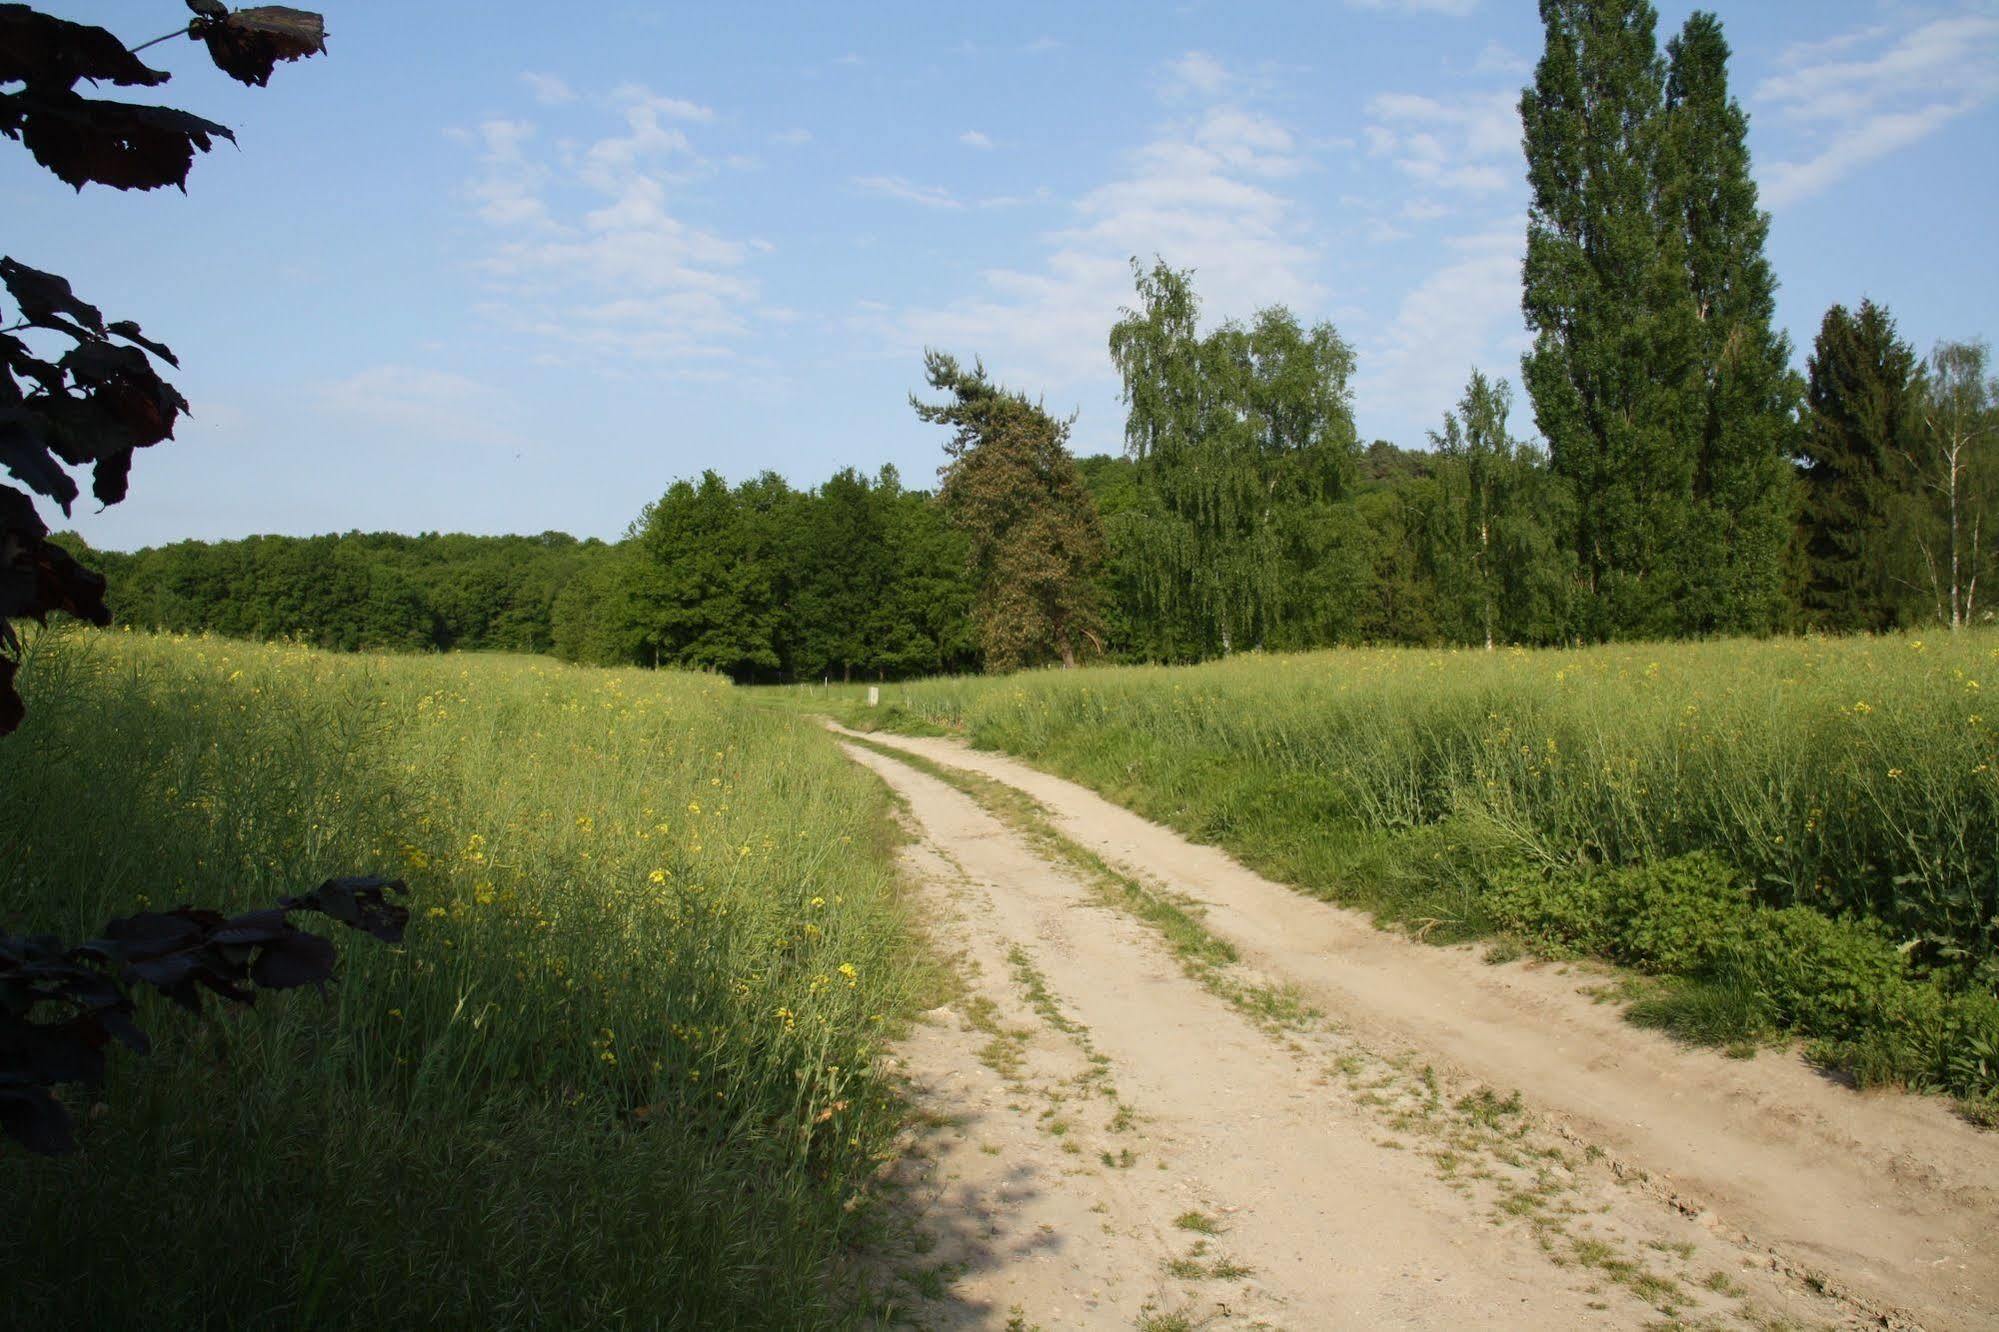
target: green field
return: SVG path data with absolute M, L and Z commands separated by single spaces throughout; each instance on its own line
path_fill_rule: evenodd
M 1999 1078 L 1999 1002 L 1993 998 L 1999 736 L 1980 703 L 1999 638 L 1743 642 L 1542 652 L 1359 651 L 888 685 L 872 710 L 862 687 L 745 691 L 712 677 L 490 656 L 369 657 L 197 638 L 61 631 L 38 637 L 26 670 L 31 720 L 0 753 L 1 916 L 9 932 L 83 937 L 138 907 L 262 905 L 335 874 L 387 873 L 410 881 L 414 921 L 402 947 L 344 936 L 339 983 L 192 1020 L 154 1002 L 141 1016 L 161 1048 L 149 1059 L 118 1055 L 103 1091 L 71 1096 L 83 1150 L 61 1159 L 0 1154 L 19 1219 L 0 1241 L 23 1325 L 868 1325 L 885 1311 L 865 1290 L 868 1248 L 887 1222 L 868 1185 L 905 1117 L 875 1065 L 883 1040 L 941 984 L 897 898 L 888 792 L 836 750 L 812 714 L 837 709 L 866 724 L 960 732 L 1081 780 L 1309 892 L 1361 906 L 1432 941 L 1493 938 L 1495 954 L 1595 955 L 1623 965 L 1636 1016 L 1743 1052 L 1792 1036 L 1862 1080 L 1948 1091 L 1989 1119 Z
M 1864 1078 L 1985 1097 L 1999 1084 L 1999 962 L 1999 714 L 1983 698 L 1999 677 L 1999 633 L 1745 641 L 1544 651 L 1353 650 L 1285 656 L 1249 655 L 1198 667 L 1104 669 L 920 682 L 884 688 L 881 711 L 849 710 L 863 724 L 940 726 L 1069 776 L 1308 891 L 1367 908 L 1438 941 L 1497 935 L 1549 952 L 1598 954 L 1677 981 L 1643 988 L 1639 1017 L 1737 1047 L 1789 1032 L 1812 1038 L 1819 1056 Z
M 260 906 L 336 874 L 378 872 L 408 879 L 414 919 L 401 948 L 346 934 L 335 988 L 264 997 L 253 1011 L 188 1019 L 156 1002 L 140 1015 L 159 1046 L 152 1058 L 116 1057 L 102 1093 L 73 1099 L 83 1150 L 54 1160 L 0 1151 L 13 1216 L 0 1241 L 13 1319 L 20 1326 L 841 1325 L 866 1317 L 841 1261 L 871 1217 L 854 1203 L 900 1121 L 872 1061 L 926 977 L 897 904 L 886 793 L 802 717 L 754 706 L 713 676 L 577 669 L 527 657 L 344 657 L 211 639 L 52 632 L 39 637 L 24 675 L 31 720 L 0 751 L 0 915 L 9 931 L 89 937 L 109 918 L 148 905 Z

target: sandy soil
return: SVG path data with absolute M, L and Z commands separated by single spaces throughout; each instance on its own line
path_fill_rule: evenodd
M 913 834 L 907 865 L 941 951 L 956 958 L 964 990 L 905 1041 L 898 1057 L 925 1124 L 893 1174 L 910 1230 L 886 1262 L 914 1322 L 933 1327 L 1646 1327 L 1993 1326 L 1995 1253 L 1976 1234 L 1994 1218 L 1995 1147 L 1921 1100 L 1853 1095 L 1776 1056 L 1745 1063 L 1676 1048 L 1577 993 L 1589 978 L 1547 967 L 1483 965 L 1472 951 L 1424 948 L 1261 878 L 1075 786 L 947 741 L 869 737 L 1031 791 L 1061 832 L 1161 894 L 1199 904 L 1208 930 L 1237 944 L 1239 965 L 1192 967 L 1096 880 L 944 782 L 868 750 L 849 748 L 904 798 Z

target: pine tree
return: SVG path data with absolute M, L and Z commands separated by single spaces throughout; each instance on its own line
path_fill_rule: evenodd
M 1802 554 L 1801 619 L 1806 626 L 1832 632 L 1876 632 L 1895 626 L 1900 598 L 1893 582 L 1890 522 L 1915 444 L 1922 384 L 1914 349 L 1898 338 L 1893 319 L 1884 308 L 1864 300 L 1855 314 L 1836 304 L 1824 317 L 1810 357 L 1799 469 L 1803 492 L 1798 541 Z
M 1522 306 L 1536 343 L 1523 362 L 1523 375 L 1556 472 L 1572 486 L 1576 499 L 1573 544 L 1589 599 L 1587 631 L 1594 636 L 1678 631 L 1689 578 L 1682 556 L 1695 516 L 1692 505 L 1698 460 L 1688 442 L 1697 435 L 1704 408 L 1697 366 L 1700 339 L 1688 292 L 1687 240 L 1679 226 L 1662 226 L 1658 210 L 1665 74 L 1655 44 L 1656 11 L 1644 0 L 1540 0 L 1547 47 L 1521 103 L 1531 198 Z
M 921 419 L 954 428 L 938 498 L 953 525 L 966 535 L 976 594 L 974 611 L 988 671 L 1008 671 L 1060 661 L 1067 668 L 1102 646 L 1097 584 L 1106 554 L 1095 505 L 1066 446 L 1069 427 L 1023 396 L 994 385 L 977 362 L 969 373 L 944 352 L 925 352 L 926 382 L 949 396 L 939 404 L 910 400 Z
M 1728 46 L 1715 15 L 1696 11 L 1669 45 L 1661 181 L 1663 224 L 1685 235 L 1688 289 L 1698 329 L 1699 410 L 1694 422 L 1694 520 L 1687 533 L 1688 596 L 1679 627 L 1694 632 L 1766 630 L 1781 613 L 1783 563 L 1793 519 L 1788 459 L 1794 450 L 1799 384 L 1791 370 L 1789 338 L 1773 328 L 1776 280 L 1764 253 L 1770 218 L 1760 209 L 1747 146 L 1748 119 L 1727 89 Z

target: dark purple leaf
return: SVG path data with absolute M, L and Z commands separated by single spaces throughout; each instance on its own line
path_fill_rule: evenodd
M 0 1129 L 30 1151 L 45 1155 L 65 1154 L 74 1150 L 75 1144 L 67 1114 L 48 1089 L 25 1081 L 0 1078 Z
M 35 491 L 55 501 L 67 515 L 78 493 L 75 483 L 51 455 L 41 436 L 37 415 L 20 408 L 0 409 L 0 462 L 12 475 Z
M 67 323 L 56 320 L 56 316 L 64 316 L 101 335 L 106 331 L 99 309 L 76 297 L 69 282 L 62 277 L 23 265 L 9 257 L 0 257 L 0 283 L 4 283 L 25 321 L 36 326 L 58 328 L 69 332 Z
M 269 942 L 297 929 L 288 922 L 286 911 L 282 908 L 271 908 L 238 916 L 227 921 L 210 936 L 213 942 L 224 944 L 252 944 Z
M 170 349 L 163 344 L 144 337 L 138 324 L 128 319 L 109 323 L 106 327 L 107 332 L 144 348 L 176 368 L 180 368 L 178 359 Z
M 282 906 L 316 911 L 386 942 L 397 943 L 402 941 L 409 913 L 407 908 L 387 901 L 386 893 L 407 894 L 407 885 L 401 880 L 390 881 L 371 876 L 328 880 L 311 892 L 300 897 L 283 899 Z
M 250 977 L 258 986 L 273 989 L 294 988 L 305 985 L 322 985 L 331 977 L 337 955 L 332 943 L 318 935 L 294 929 L 289 935 L 267 944 L 260 950 L 250 970 Z
M 259 6 L 239 10 L 218 19 L 204 14 L 190 29 L 206 43 L 214 65 L 233 78 L 251 86 L 265 86 L 277 62 L 303 59 L 325 50 L 324 20 L 319 14 L 283 6 Z
M 9 335 L 0 335 L 0 364 L 13 374 L 18 374 L 33 381 L 45 394 L 61 393 L 65 382 L 63 373 L 57 366 L 35 357 L 25 343 Z M 19 402 L 21 395 L 18 386 L 14 386 L 9 398 Z
M 219 124 L 177 109 L 88 99 L 69 92 L 30 92 L 0 96 L 0 132 L 19 139 L 41 165 L 78 190 L 91 181 L 120 189 L 156 189 L 170 184 L 183 189 L 196 150 L 209 151 L 215 138 L 235 139 L 232 132 Z
M 156 86 L 169 80 L 169 74 L 146 67 L 116 36 L 103 28 L 76 23 L 39 13 L 25 4 L 0 4 L 0 83 L 21 82 L 37 88 L 68 89 L 81 78 L 124 86 Z

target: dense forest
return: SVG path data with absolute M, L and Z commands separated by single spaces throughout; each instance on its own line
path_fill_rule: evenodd
M 1828 310 L 1801 369 L 1773 314 L 1776 281 L 1720 20 L 1699 11 L 1661 49 L 1650 4 L 1543 2 L 1547 47 L 1519 106 L 1531 198 L 1521 306 L 1534 343 L 1520 366 L 1536 433 L 1517 433 L 1509 383 L 1478 369 L 1422 448 L 1359 439 L 1351 412 L 1355 351 L 1329 323 L 1306 326 L 1281 305 L 1204 327 L 1192 272 L 1134 260 L 1135 300 L 1107 332 L 1127 411 L 1123 455 L 1072 459 L 1066 421 L 939 351 L 922 368 L 939 401 L 910 400 L 920 418 L 951 430 L 935 495 L 850 469 L 807 491 L 769 473 L 731 487 L 713 471 L 674 484 L 613 543 L 542 537 L 362 535 L 183 543 L 122 555 L 69 548 L 108 574 L 113 615 L 130 626 L 298 639 L 324 647 L 548 652 L 576 662 L 692 666 L 750 681 L 881 678 L 1082 660 L 1188 661 L 1248 650 L 1382 643 L 1498 646 L 1799 631 L 1852 632 L 1985 621 L 1999 484 L 1999 395 L 1983 342 L 1945 342 L 1923 357 L 1872 299 Z

